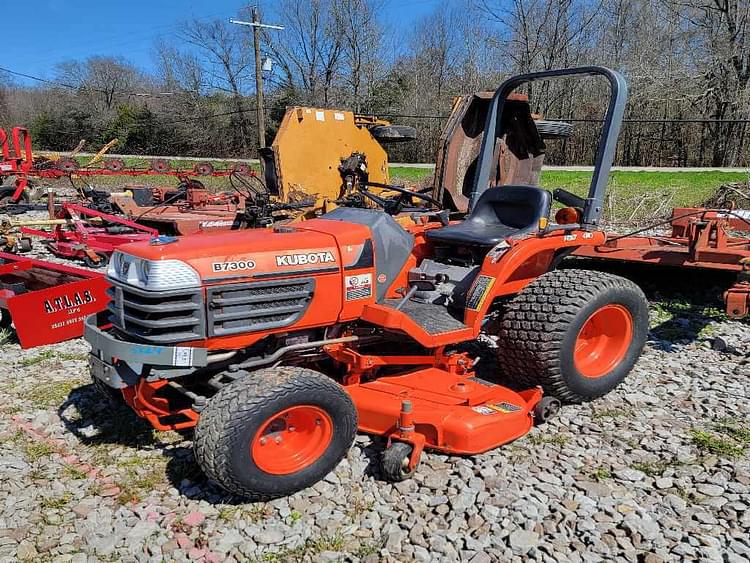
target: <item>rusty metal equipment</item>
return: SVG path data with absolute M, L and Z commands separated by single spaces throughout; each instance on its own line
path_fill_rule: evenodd
M 2 154 L 2 160 L 0 160 L 0 206 L 27 201 L 28 197 L 26 190 L 28 183 L 28 176 L 34 167 L 31 138 L 27 129 L 20 127 L 13 127 L 10 138 L 5 130 L 0 127 L 0 150 Z M 16 177 L 12 186 L 2 186 L 3 179 L 9 177 Z
M 447 208 L 466 213 L 471 195 L 479 152 L 484 136 L 485 121 L 491 102 L 493 92 L 479 92 L 472 94 L 456 97 L 448 120 L 440 136 L 433 186 L 433 197 Z M 568 123 L 542 120 L 539 115 L 532 115 L 526 94 L 515 93 L 509 98 L 503 125 L 504 136 L 498 143 L 494 157 L 497 164 L 491 179 L 491 185 L 514 185 L 521 184 L 537 186 L 545 155 L 545 140 L 560 139 L 570 136 L 572 129 Z
M 730 209 L 723 210 L 700 208 L 675 208 L 667 224 L 672 228 L 668 236 L 641 234 L 654 229 L 654 225 L 626 235 L 611 234 L 605 244 L 596 246 L 581 246 L 573 255 L 606 261 L 610 260 L 711 271 L 737 273 L 736 281 L 724 294 L 727 315 L 736 318 L 747 316 L 750 311 L 750 211 Z
M 109 300 L 106 290 L 109 285 L 102 274 L 64 265 L 4 253 L 0 253 L 0 330 L 15 331 L 22 348 L 26 349 L 80 337 L 83 333 L 83 322 L 86 317 L 99 311 L 106 306 Z
M 183 177 L 177 188 L 149 187 L 130 187 L 123 192 L 110 194 L 107 203 L 133 221 L 155 229 L 166 235 L 185 235 L 231 229 L 235 223 L 237 212 L 245 207 L 245 196 L 239 193 L 224 192 L 215 194 L 209 192 L 201 182 Z

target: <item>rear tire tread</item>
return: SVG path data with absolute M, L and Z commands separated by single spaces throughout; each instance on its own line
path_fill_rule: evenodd
M 569 387 L 564 378 L 559 360 L 564 335 L 580 310 L 606 288 L 636 292 L 646 302 L 641 289 L 630 280 L 604 272 L 571 269 L 548 272 L 531 283 L 506 306 L 501 325 L 498 342 L 498 359 L 506 374 L 516 383 L 527 388 L 541 385 L 546 393 L 566 402 L 579 403 L 596 398 L 575 393 Z M 637 344 L 639 355 L 645 343 L 645 335 L 634 334 L 634 339 L 641 339 Z

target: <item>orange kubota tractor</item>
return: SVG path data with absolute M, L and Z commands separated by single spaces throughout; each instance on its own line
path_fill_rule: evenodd
M 341 207 L 321 217 L 293 225 L 193 237 L 163 238 L 119 248 L 108 269 L 112 300 L 107 313 L 87 320 L 86 337 L 92 347 L 90 364 L 95 383 L 108 394 L 117 396 L 158 429 L 194 429 L 195 457 L 207 475 L 231 492 L 256 500 L 290 494 L 315 483 L 333 469 L 350 448 L 357 430 L 388 438 L 381 462 L 385 478 L 401 480 L 416 469 L 423 448 L 462 455 L 487 451 L 518 438 L 554 414 L 562 402 L 588 401 L 607 393 L 623 381 L 641 353 L 647 334 L 647 302 L 638 287 L 621 277 L 590 271 L 556 268 L 577 247 L 604 243 L 606 236 L 597 225 L 626 100 L 626 84 L 620 74 L 597 66 L 520 75 L 504 82 L 492 98 L 481 149 L 467 217 L 451 223 L 443 212 L 415 211 L 413 224 L 404 228 L 387 213 L 371 209 Z M 551 193 L 526 185 L 491 187 L 497 162 L 495 146 L 505 135 L 502 118 L 508 96 L 520 85 L 536 80 L 594 75 L 608 80 L 611 95 L 588 198 L 584 201 L 559 189 L 556 198 L 567 205 L 564 225 L 550 221 Z M 476 339 L 483 329 L 497 336 L 499 365 L 517 391 L 475 375 L 472 358 L 455 346 Z

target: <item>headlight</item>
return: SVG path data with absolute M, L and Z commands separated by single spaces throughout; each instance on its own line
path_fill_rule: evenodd
M 164 260 L 152 261 L 136 257 L 117 251 L 113 254 L 108 267 L 107 276 L 112 279 L 134 286 L 149 290 L 159 291 L 200 287 L 200 276 L 190 265 L 178 260 Z

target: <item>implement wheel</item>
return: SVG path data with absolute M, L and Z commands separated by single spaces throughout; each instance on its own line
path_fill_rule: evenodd
M 312 485 L 334 469 L 350 448 L 357 430 L 357 413 L 349 395 L 333 380 L 315 371 L 298 367 L 277 367 L 252 372 L 221 389 L 210 401 L 202 413 L 195 431 L 194 449 L 196 460 L 207 475 L 228 491 L 255 501 L 260 501 L 291 494 Z
M 547 395 L 572 403 L 589 401 L 606 394 L 621 383 L 637 361 L 645 343 L 648 330 L 648 302 L 639 287 L 629 280 L 602 272 L 570 269 L 554 271 L 545 274 L 530 284 L 508 304 L 499 331 L 498 358 L 507 376 L 522 386 L 541 385 Z

